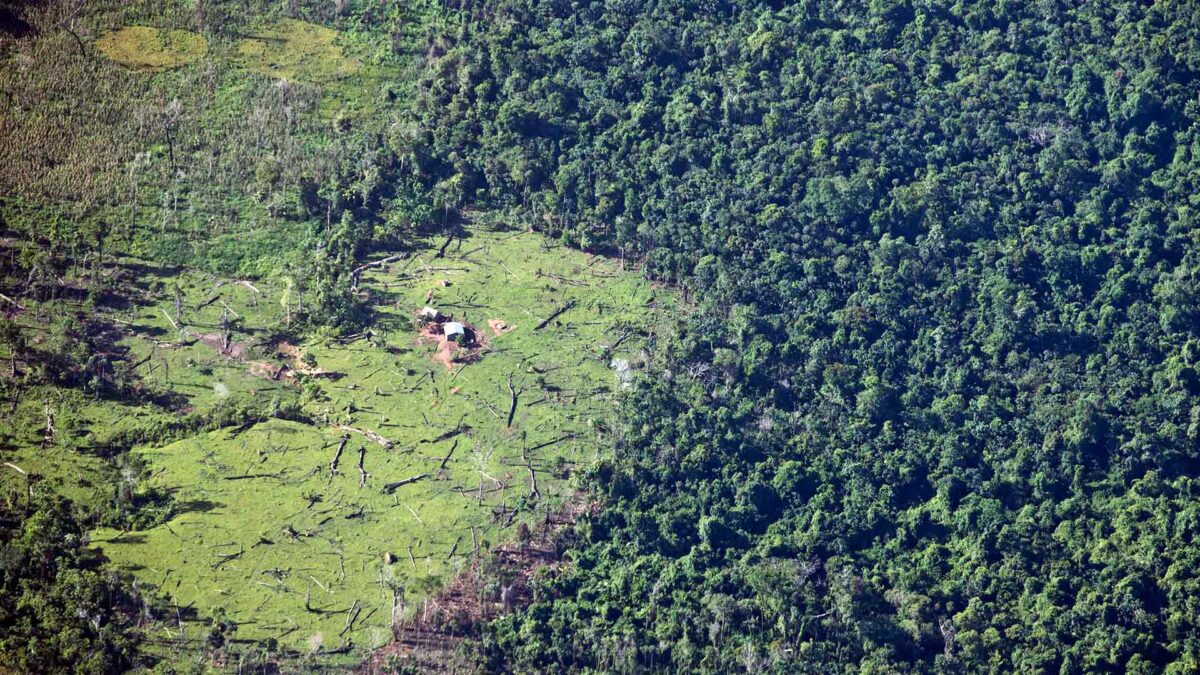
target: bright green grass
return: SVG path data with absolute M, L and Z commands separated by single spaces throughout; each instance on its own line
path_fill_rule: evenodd
M 32 481 L 34 489 L 54 491 L 88 507 L 102 505 L 112 497 L 115 473 L 107 462 L 94 451 L 112 434 L 129 424 L 139 413 L 150 414 L 149 410 L 130 407 L 119 412 L 114 406 L 99 403 L 78 392 L 50 387 L 40 387 L 23 393 L 20 402 L 9 416 L 5 410 L 4 421 L 0 426 L 0 462 L 6 463 L 0 467 L 0 499 L 23 499 Z M 44 444 L 45 412 L 48 405 L 52 412 L 57 430 L 56 443 Z
M 106 34 L 96 41 L 96 46 L 106 57 L 131 69 L 154 72 L 180 67 L 203 58 L 207 52 L 207 42 L 204 37 L 191 31 L 172 29 L 161 29 L 143 26 L 130 26 Z
M 298 80 L 321 83 L 340 79 L 356 73 L 361 66 L 358 61 L 345 55 L 337 41 L 339 34 L 333 29 L 293 19 L 286 19 L 263 27 L 236 44 L 235 53 L 237 62 L 251 71 L 279 79 Z
M 163 447 L 136 450 L 151 466 L 147 486 L 168 490 L 193 509 L 145 533 L 95 532 L 94 539 L 112 560 L 158 588 L 172 601 L 208 617 L 223 609 L 238 625 L 236 639 L 277 639 L 281 646 L 305 653 L 350 642 L 356 649 L 377 646 L 389 640 L 394 596 L 398 612 L 413 611 L 423 597 L 462 566 L 476 547 L 510 538 L 508 511 L 520 509 L 513 523 L 536 520 L 574 495 L 569 473 L 597 458 L 618 388 L 607 346 L 626 336 L 614 354 L 634 361 L 663 315 L 651 305 L 673 306 L 672 297 L 610 261 L 547 245 L 541 237 L 527 233 L 477 231 L 451 245 L 442 259 L 433 248 L 365 275 L 362 285 L 379 309 L 377 346 L 365 339 L 344 343 L 331 339 L 303 345 L 321 368 L 342 377 L 318 381 L 328 398 L 305 403 L 314 426 L 271 419 L 244 430 L 211 432 Z M 412 318 L 433 289 L 433 305 L 487 332 L 491 345 L 480 361 L 450 369 L 430 360 L 431 348 L 417 344 Z M 233 396 L 283 396 L 278 383 L 235 375 L 237 365 L 197 344 L 183 350 L 161 350 L 175 363 L 226 360 L 208 376 L 177 374 L 174 364 L 167 382 L 187 388 L 198 406 L 214 405 L 213 381 L 223 382 Z M 265 335 L 283 325 L 282 287 L 256 282 L 260 295 L 232 285 L 225 303 L 247 317 L 237 339 Z M 352 432 L 335 476 L 328 467 L 342 433 L 339 424 L 378 434 L 393 442 L 391 450 Z M 216 320 L 221 303 L 181 316 L 186 331 L 199 332 Z M 162 305 L 140 311 L 137 324 L 173 332 Z M 577 304 L 539 332 L 534 325 L 571 299 Z M 385 495 L 382 485 L 422 474 L 430 476 Z M 491 338 L 487 319 L 501 319 L 514 330 Z M 533 499 L 522 447 L 537 474 L 538 499 Z M 358 448 L 365 447 L 366 485 L 359 487 Z M 205 284 L 188 282 L 188 302 L 200 301 Z M 509 378 L 520 393 L 511 429 Z M 207 624 L 189 624 L 187 639 L 200 640 Z M 437 441 L 461 425 L 470 431 Z M 438 468 L 454 446 L 444 471 Z M 353 609 L 358 619 L 346 628 Z
M 159 303 L 120 313 L 101 310 L 105 318 L 127 329 L 122 344 L 130 349 L 128 360 L 140 364 L 137 373 L 148 390 L 176 395 L 182 405 L 176 414 L 150 403 L 140 404 L 100 399 L 77 390 L 48 386 L 20 390 L 17 406 L 0 411 L 0 499 L 22 498 L 32 481 L 36 489 L 51 490 L 68 497 L 87 508 L 98 508 L 112 499 L 116 480 L 123 477 L 105 458 L 127 450 L 132 440 L 161 433 L 179 425 L 185 416 L 202 417 L 218 413 L 223 406 L 267 413 L 297 399 L 300 394 L 292 387 L 249 374 L 245 363 L 233 361 L 196 339 L 196 335 L 220 331 L 221 302 L 195 309 L 209 299 L 218 296 L 248 323 L 244 328 L 235 319 L 235 340 L 248 346 L 265 339 L 265 330 L 275 330 L 276 315 L 283 314 L 276 297 L 266 298 L 269 282 L 261 284 L 259 294 L 240 284 L 228 283 L 217 286 L 212 278 L 198 273 L 171 275 L 151 267 L 139 272 L 139 281 Z M 62 318 L 51 304 L 41 308 L 50 321 L 47 325 L 32 318 L 37 312 L 37 302 L 26 301 L 27 311 L 19 324 L 27 326 L 26 338 L 40 348 Z M 180 286 L 182 335 L 171 325 L 175 285 Z M 45 443 L 46 411 L 50 411 L 57 431 L 53 443 Z M 81 311 L 82 307 L 61 300 L 62 310 Z M 4 377 L 8 376 L 7 353 L 2 355 Z M 253 359 L 261 350 L 249 347 L 247 359 Z

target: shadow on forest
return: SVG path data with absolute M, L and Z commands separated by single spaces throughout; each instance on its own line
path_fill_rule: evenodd
M 11 8 L 5 5 L 0 5 L 0 33 L 6 34 L 12 37 L 19 38 L 24 37 L 34 32 L 33 27 L 22 18 Z
M 122 269 L 132 274 L 135 279 L 150 279 L 159 278 L 159 279 L 176 277 L 183 271 L 183 267 L 165 264 L 152 264 L 145 262 L 132 262 L 126 261 L 121 264 Z

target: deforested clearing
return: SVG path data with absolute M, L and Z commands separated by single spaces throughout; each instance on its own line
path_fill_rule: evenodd
M 237 638 L 278 641 L 282 648 L 304 652 L 318 634 L 324 649 L 380 646 L 390 639 L 392 623 L 424 609 L 422 599 L 488 546 L 508 540 L 519 523 L 537 523 L 566 506 L 576 489 L 572 476 L 594 462 L 610 425 L 619 383 L 608 366 L 615 340 L 632 333 L 615 351 L 646 369 L 644 350 L 664 327 L 658 316 L 678 301 L 612 260 L 548 248 L 537 234 L 480 230 L 464 231 L 436 260 L 437 247 L 407 252 L 399 261 L 365 271 L 359 287 L 379 313 L 369 333 L 295 344 L 274 342 L 265 336 L 285 325 L 284 307 L 256 296 L 243 287 L 223 283 L 217 291 L 231 295 L 183 318 L 182 327 L 221 323 L 222 303 L 247 318 L 233 333 L 231 350 L 197 332 L 194 358 L 221 366 L 194 384 L 195 396 L 212 396 L 212 382 L 222 381 L 239 400 L 290 394 L 287 379 L 296 379 L 304 421 L 268 419 L 133 451 L 150 476 L 138 490 L 171 495 L 172 517 L 137 533 L 101 528 L 92 537 L 114 564 L 203 618 L 222 610 L 237 626 Z M 490 316 L 525 316 L 526 320 L 463 347 L 471 358 L 430 359 L 445 346 L 416 339 L 424 329 L 413 317 L 428 301 L 444 316 L 485 325 Z M 136 335 L 172 331 L 170 304 L 141 311 L 130 329 Z M 202 639 L 206 622 L 185 622 L 184 642 Z M 265 362 L 286 370 L 287 378 L 253 378 Z M 575 307 L 539 331 L 533 328 L 569 300 Z M 187 292 L 188 302 L 204 303 L 208 287 Z M 283 291 L 278 284 L 259 283 L 262 296 Z

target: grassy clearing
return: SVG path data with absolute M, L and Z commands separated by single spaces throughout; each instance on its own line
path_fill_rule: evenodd
M 106 34 L 96 41 L 96 47 L 108 58 L 133 70 L 156 72 L 181 67 L 205 57 L 208 49 L 207 41 L 203 36 L 191 31 L 175 29 L 161 29 L 143 26 L 130 26 Z
M 361 67 L 358 61 L 345 55 L 338 42 L 339 32 L 326 27 L 293 19 L 287 19 L 260 28 L 249 37 L 238 42 L 234 50 L 237 63 L 251 71 L 275 78 L 319 83 L 337 80 L 355 74 Z
M 265 341 L 286 322 L 282 284 L 223 284 L 214 291 L 212 279 L 180 278 L 187 308 L 220 294 L 220 300 L 183 312 L 178 326 L 172 325 L 173 301 L 139 310 L 132 327 L 138 341 L 176 342 L 179 326 L 191 337 L 215 331 L 223 311 L 241 315 L 228 356 L 201 340 L 178 348 L 154 347 L 169 364 L 155 372 L 198 407 L 221 405 L 221 396 L 257 405 L 303 388 L 303 411 L 313 424 L 276 420 L 204 434 L 162 447 L 135 451 L 150 467 L 143 488 L 170 492 L 179 506 L 177 515 L 164 525 L 140 532 L 96 531 L 94 539 L 111 559 L 202 617 L 224 612 L 238 624 L 235 639 L 276 640 L 281 647 L 304 655 L 351 645 L 354 651 L 386 642 L 394 614 L 421 610 L 421 601 L 483 547 L 511 537 L 516 523 L 535 521 L 573 496 L 571 473 L 597 458 L 619 386 L 610 364 L 614 356 L 640 363 L 639 353 L 674 300 L 615 262 L 555 247 L 530 233 L 476 231 L 441 248 L 441 243 L 364 273 L 360 287 L 378 308 L 374 333 L 350 341 L 328 337 L 293 347 Z M 428 303 L 484 332 L 476 362 L 435 363 L 436 346 L 419 341 L 414 315 Z M 208 626 L 200 620 L 160 646 L 165 650 L 193 648 Z M 294 386 L 263 375 L 263 362 L 293 365 L 300 373 Z M 347 439 L 335 471 L 330 466 L 343 437 Z M 367 478 L 358 471 L 360 452 Z
M 26 385 L 24 375 L 30 364 L 22 363 L 15 379 L 11 377 L 8 350 L 0 350 L 0 387 L 5 402 L 0 414 L 0 499 L 22 499 L 30 487 L 57 492 L 98 513 L 113 502 L 121 481 L 136 487 L 140 472 L 113 464 L 112 459 L 143 439 L 185 436 L 192 429 L 256 417 L 267 417 L 294 404 L 300 394 L 295 387 L 257 377 L 210 346 L 214 341 L 208 336 L 219 327 L 225 303 L 242 308 L 238 316 L 262 326 L 275 321 L 276 304 L 256 312 L 256 293 L 241 284 L 222 284 L 214 294 L 213 278 L 197 273 L 173 274 L 158 267 L 139 268 L 139 290 L 146 298 L 158 298 L 157 304 L 120 312 L 109 309 L 87 309 L 81 304 L 63 299 L 43 304 L 28 299 L 16 322 L 29 345 L 57 352 L 64 327 L 75 312 L 90 311 L 123 330 L 125 336 L 113 351 L 129 350 L 124 361 L 139 364 L 135 372 L 144 390 L 157 393 L 159 401 L 128 402 L 97 397 L 72 388 L 44 384 Z M 231 320 L 240 345 L 246 345 L 249 355 L 261 334 L 253 328 L 238 331 L 240 319 Z M 177 288 L 181 301 L 184 332 L 172 325 L 173 299 Z M 213 296 L 216 309 L 196 307 Z M 53 438 L 47 438 L 47 421 L 54 426 Z
M 4 423 L 0 425 L 0 462 L 0 495 L 5 499 L 22 499 L 29 488 L 57 492 L 89 508 L 103 504 L 112 498 L 115 471 L 96 451 L 110 434 L 147 411 L 130 408 L 118 411 L 116 407 L 100 404 L 78 392 L 51 387 L 41 387 L 25 393 L 20 402 L 10 410 L 5 410 Z M 59 438 L 53 443 L 45 443 L 46 410 L 52 411 Z

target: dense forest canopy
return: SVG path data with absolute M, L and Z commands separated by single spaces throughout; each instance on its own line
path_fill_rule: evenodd
M 1200 145 L 1200 15 L 1191 3 L 937 2 L 752 2 L 503 0 L 465 3 L 424 86 L 420 164 L 435 177 L 575 245 L 644 259 L 648 274 L 684 284 L 702 306 L 629 401 L 616 457 L 595 470 L 592 482 L 608 508 L 582 529 L 574 566 L 548 580 L 538 603 L 494 625 L 483 653 L 495 668 L 1029 672 L 1189 672 L 1199 667 L 1200 398 L 1200 237 L 1196 201 Z

